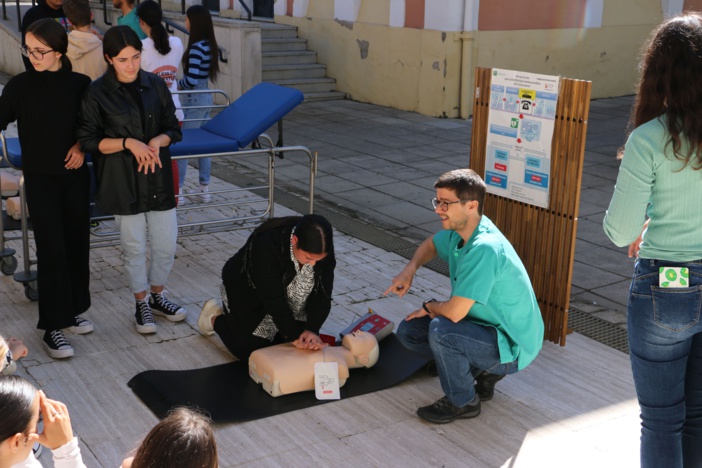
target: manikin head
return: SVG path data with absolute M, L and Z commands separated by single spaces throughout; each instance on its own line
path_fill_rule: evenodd
M 350 350 L 355 359 L 356 363 L 360 366 L 369 368 L 375 365 L 379 357 L 379 347 L 376 337 L 372 334 L 362 331 L 357 331 L 343 336 L 342 345 Z

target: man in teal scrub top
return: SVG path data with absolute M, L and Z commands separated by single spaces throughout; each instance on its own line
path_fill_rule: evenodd
M 525 368 L 538 355 L 544 336 L 544 325 L 528 274 L 511 244 L 490 220 L 482 214 L 486 188 L 485 183 L 477 173 L 468 169 L 459 169 L 443 174 L 435 184 L 436 198 L 431 201 L 444 229 L 421 244 L 412 258 L 385 293 L 407 294 L 418 268 L 437 256 L 448 262 L 452 289 L 451 297 L 443 302 L 432 299 L 425 301 L 419 309 L 409 314 L 397 329 L 397 338 L 409 349 L 434 360 L 445 396 L 431 405 L 418 408 L 417 413 L 420 418 L 435 423 L 447 423 L 459 418 L 471 418 L 479 415 L 481 402 L 492 399 L 496 382 L 505 376 Z

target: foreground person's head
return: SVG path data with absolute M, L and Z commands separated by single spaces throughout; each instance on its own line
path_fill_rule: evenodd
M 122 468 L 218 468 L 217 446 L 210 419 L 195 410 L 183 407 L 172 410 L 168 416 L 154 427 L 147 435 L 137 450 L 136 455 L 132 458 L 125 459 Z

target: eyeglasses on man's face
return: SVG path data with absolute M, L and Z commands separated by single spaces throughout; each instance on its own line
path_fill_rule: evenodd
M 467 199 L 454 201 L 450 202 L 440 200 L 436 198 L 432 198 L 432 205 L 434 209 L 438 208 L 443 211 L 448 211 L 450 205 L 471 201 L 471 200 Z
M 33 50 L 29 49 L 25 46 L 19 48 L 23 56 L 28 57 L 35 58 L 33 59 L 40 61 L 45 57 L 43 56 L 54 51 L 51 49 L 44 51 L 37 50 L 37 49 Z

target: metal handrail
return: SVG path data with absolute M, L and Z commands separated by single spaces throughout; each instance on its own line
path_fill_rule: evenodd
M 109 20 L 108 22 L 107 11 L 107 0 L 102 0 L 103 14 L 103 19 L 104 23 L 108 26 L 112 26 L 112 24 Z
M 18 0 L 16 0 L 17 19 L 18 25 L 18 29 L 20 32 L 20 34 L 22 30 L 21 25 L 21 18 L 22 18 L 20 6 L 20 1 Z
M 240 5 L 244 8 L 247 13 L 249 23 L 251 20 L 252 22 L 252 12 L 244 2 L 243 0 L 239 0 Z
M 185 27 L 178 24 L 166 18 L 163 18 L 163 22 L 166 26 L 166 29 L 169 34 L 171 34 L 175 31 L 172 30 L 175 29 L 181 32 L 186 35 L 190 35 L 188 31 Z

